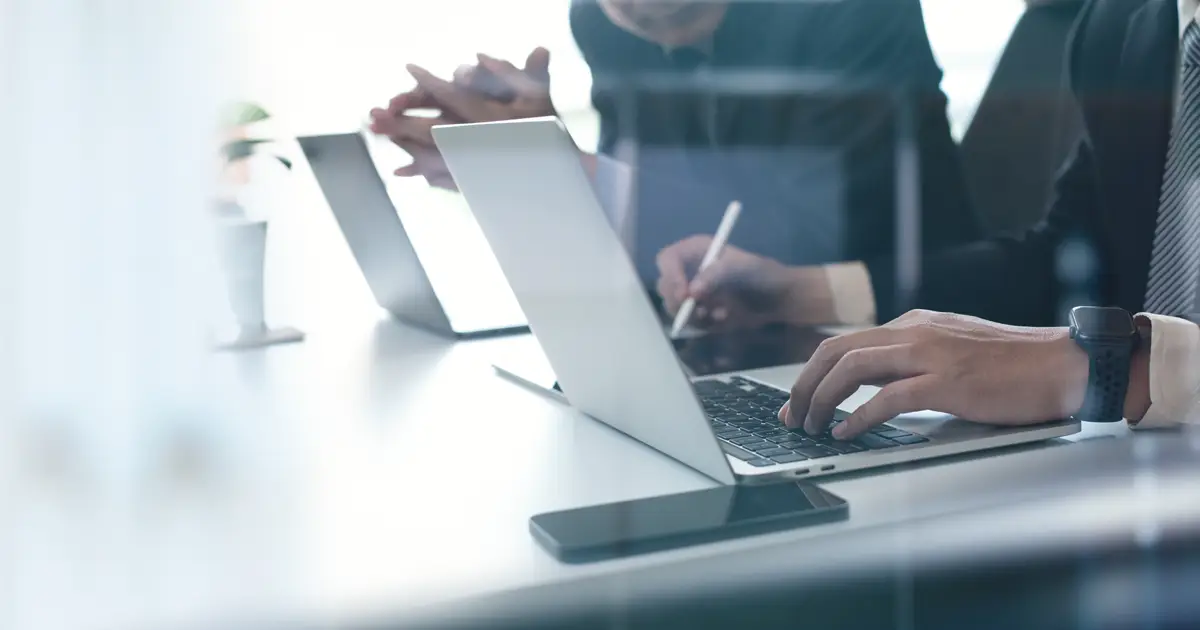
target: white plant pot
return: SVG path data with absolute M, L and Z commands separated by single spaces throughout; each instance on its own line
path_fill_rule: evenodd
M 218 226 L 218 242 L 221 263 L 231 309 L 239 329 L 239 337 L 259 337 L 267 331 L 264 309 L 264 274 L 267 225 L 266 220 L 238 219 L 222 219 Z

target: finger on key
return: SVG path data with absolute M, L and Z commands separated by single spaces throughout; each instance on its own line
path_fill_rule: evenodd
M 939 388 L 936 376 L 926 374 L 918 377 L 897 381 L 885 386 L 873 397 L 857 409 L 844 421 L 834 428 L 833 436 L 840 440 L 850 440 L 904 413 L 908 413 L 939 407 L 937 398 L 939 391 L 944 392 L 946 388 Z
M 819 434 L 827 430 L 837 407 L 864 385 L 910 378 L 921 373 L 919 367 L 915 365 L 915 351 L 911 344 L 855 349 L 843 354 L 818 385 L 814 391 L 804 425 L 806 431 L 812 434 Z
M 823 340 L 802 370 L 791 391 L 789 413 L 785 423 L 791 428 L 802 427 L 807 417 L 813 394 L 820 383 L 844 354 L 853 350 L 883 345 L 891 345 L 897 335 L 895 331 L 885 328 L 872 328 L 867 330 L 830 338 Z

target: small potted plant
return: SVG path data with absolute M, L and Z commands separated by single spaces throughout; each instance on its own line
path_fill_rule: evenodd
M 244 218 L 248 216 L 237 200 L 237 192 L 250 181 L 247 159 L 258 154 L 258 149 L 270 143 L 271 140 L 247 137 L 248 129 L 251 125 L 268 120 L 270 116 L 266 110 L 257 104 L 248 102 L 238 102 L 230 105 L 222 115 L 223 144 L 221 148 L 222 166 L 222 189 L 214 209 L 218 217 L 235 218 Z M 286 158 L 276 154 L 269 154 L 289 171 L 292 167 L 292 162 Z
M 237 335 L 218 344 L 223 349 L 242 349 L 301 340 L 304 334 L 292 328 L 271 329 L 267 326 L 264 314 L 264 274 L 267 228 L 267 220 L 251 218 L 238 200 L 239 194 L 250 181 L 248 158 L 264 153 L 260 150 L 271 140 L 247 137 L 248 127 L 266 120 L 270 117 L 266 110 L 254 103 L 235 103 L 228 107 L 222 118 L 221 174 L 220 187 L 213 209 L 218 226 L 218 240 L 231 309 L 237 322 Z M 290 171 L 292 163 L 286 158 L 272 153 L 268 155 Z

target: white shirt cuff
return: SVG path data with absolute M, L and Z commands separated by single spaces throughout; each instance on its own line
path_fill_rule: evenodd
M 1186 423 L 1200 423 L 1200 326 L 1187 320 L 1145 313 L 1140 314 L 1151 321 L 1151 344 L 1149 360 L 1149 383 L 1151 406 L 1142 420 L 1134 426 L 1139 429 L 1175 426 Z
M 866 266 L 860 262 L 825 264 L 824 269 L 831 289 L 835 314 L 840 324 L 868 325 L 876 325 L 876 305 L 869 273 Z

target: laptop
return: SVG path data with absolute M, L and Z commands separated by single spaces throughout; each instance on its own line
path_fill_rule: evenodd
M 491 303 L 489 308 L 446 309 L 415 249 L 381 178 L 364 135 L 360 132 L 298 138 L 300 145 L 341 230 L 378 304 L 399 320 L 446 337 L 462 339 L 528 332 L 524 315 L 515 304 L 508 308 Z
M 832 336 L 823 330 L 809 327 L 802 328 L 779 325 L 752 330 L 689 334 L 672 340 L 673 347 L 688 377 L 717 375 L 806 362 L 822 341 Z M 542 352 L 534 352 L 528 347 L 515 347 L 494 360 L 493 366 L 498 375 L 545 396 L 565 402 L 566 398 L 548 361 Z M 670 323 L 664 323 L 664 331 Z
M 850 443 L 788 430 L 776 418 L 788 392 L 740 374 L 690 379 L 662 327 L 624 246 L 607 220 L 578 157 L 578 150 L 561 122 L 551 117 L 502 122 L 434 127 L 434 138 L 509 282 L 570 404 L 588 415 L 722 483 L 754 483 L 821 476 L 1050 439 L 1076 433 L 1080 426 L 1071 420 L 1020 428 L 987 427 L 931 412 L 901 416 Z M 834 421 L 842 421 L 847 414 L 840 410 Z

